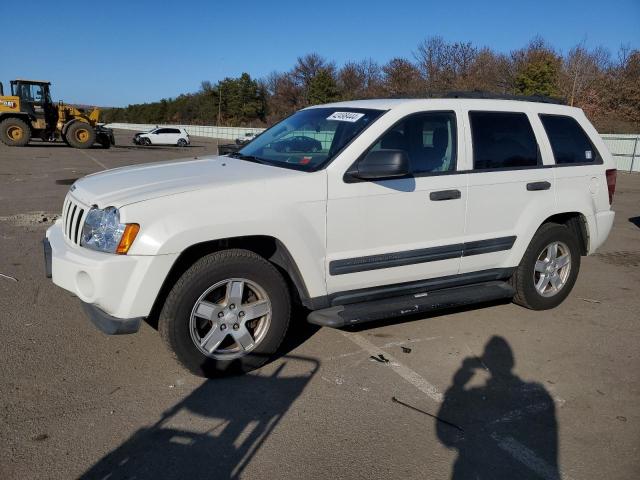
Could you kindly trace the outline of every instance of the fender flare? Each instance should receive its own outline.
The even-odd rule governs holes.
[[[309,308],[311,307],[310,303],[311,299],[308,292],[307,288],[301,273],[294,259],[284,244],[280,240],[276,238],[275,243],[276,248],[272,255],[266,260],[268,260],[281,268],[287,273],[293,284],[303,305]]]

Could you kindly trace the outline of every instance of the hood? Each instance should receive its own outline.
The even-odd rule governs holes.
[[[72,195],[86,205],[97,205],[100,209],[109,206],[120,207],[133,203],[195,190],[266,180],[272,178],[292,177],[305,174],[303,172],[265,165],[228,157],[217,156],[181,161],[159,162],[113,169],[89,175],[75,182],[71,189]]]

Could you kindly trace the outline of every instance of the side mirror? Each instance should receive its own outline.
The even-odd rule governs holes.
[[[385,150],[371,151],[356,164],[356,169],[350,172],[351,176],[361,179],[368,180],[382,179],[407,176],[410,173],[409,168],[409,161],[407,153],[403,150],[393,150],[387,149]]]

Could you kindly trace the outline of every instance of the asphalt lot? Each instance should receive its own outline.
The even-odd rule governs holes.
[[[236,478],[434,478],[503,478],[509,468],[513,478],[631,479],[640,474],[640,175],[619,174],[614,206],[617,213],[613,234],[597,255],[584,259],[576,287],[566,302],[554,311],[534,312],[509,304],[439,314],[398,323],[381,323],[355,330],[317,329],[306,324],[299,313],[283,356],[248,376],[206,382],[183,371],[171,358],[154,329],[145,324],[137,335],[111,337],[101,334],[84,318],[77,300],[44,278],[41,240],[48,225],[58,215],[70,183],[83,175],[119,166],[215,153],[216,142],[197,138],[191,148],[132,146],[130,132],[118,132],[117,141],[122,147],[84,151],[44,144],[19,149],[0,146],[0,465],[0,478]]]

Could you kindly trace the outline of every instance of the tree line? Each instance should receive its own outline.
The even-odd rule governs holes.
[[[498,53],[486,47],[477,47],[469,42],[448,42],[437,36],[422,41],[410,57],[396,57],[381,65],[373,59],[348,62],[340,66],[316,53],[300,56],[289,71],[272,73],[261,79],[254,79],[246,72],[236,78],[226,78],[214,84],[209,81],[202,82],[200,91],[181,95],[175,98],[105,110],[102,117],[105,122],[196,124],[238,126],[267,126],[306,106],[334,101],[386,97],[408,97],[433,96],[452,91],[482,91],[502,94],[551,96],[582,109],[602,133],[640,132],[640,51],[623,45],[614,55],[603,47],[588,48],[583,41],[565,53],[559,52],[541,38],[535,38],[525,47],[506,53]]]

